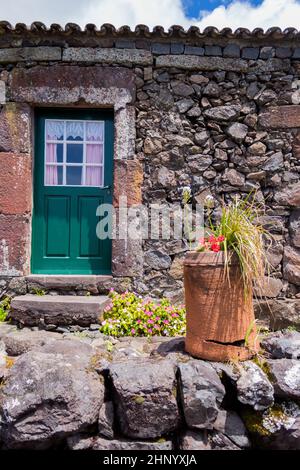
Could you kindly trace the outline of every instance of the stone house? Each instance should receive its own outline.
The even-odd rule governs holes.
[[[140,24],[133,32],[127,25],[118,29],[106,24],[99,29],[90,23],[83,30],[75,24],[45,26],[37,22],[28,27],[20,23],[14,27],[3,21],[0,27],[0,291],[22,295],[40,288],[50,292],[105,294],[110,287],[168,296],[176,300],[182,298],[182,261],[186,247],[181,240],[98,240],[95,235],[96,209],[100,202],[112,202],[118,208],[121,196],[127,196],[128,206],[156,203],[169,204],[180,200],[182,187],[190,185],[197,201],[210,193],[219,202],[236,194],[244,196],[255,188],[258,198],[266,203],[267,211],[263,221],[274,235],[274,243],[270,251],[272,278],[264,294],[270,299],[260,301],[259,315],[266,316],[270,305],[272,327],[300,323],[300,132],[300,35],[295,29],[239,30],[207,28],[202,33],[195,26],[187,30],[175,25],[166,31],[161,27],[150,29]]]

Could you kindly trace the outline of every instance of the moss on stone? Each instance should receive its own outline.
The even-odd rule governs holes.
[[[250,433],[255,434],[266,437],[271,436],[275,432],[278,425],[286,423],[288,417],[282,405],[277,403],[271,407],[267,410],[263,412],[258,412],[247,410],[243,412],[243,419],[246,427]],[[274,430],[271,428],[274,427]]]
[[[145,402],[145,398],[141,396],[135,396],[134,399],[135,403],[139,404],[143,404]]]
[[[273,376],[270,367],[265,358],[264,358],[260,356],[256,355],[252,360],[255,364],[259,366],[266,375],[270,382],[273,382]]]
[[[249,432],[253,434],[257,434],[261,436],[269,436],[271,433],[264,427],[263,422],[263,417],[262,413],[261,413],[248,410],[243,413],[243,418],[245,425]]]
[[[15,362],[15,358],[14,358],[7,356],[5,358],[6,368],[9,369],[13,366]]]

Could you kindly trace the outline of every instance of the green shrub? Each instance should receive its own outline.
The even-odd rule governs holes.
[[[1,302],[0,303],[0,322],[2,322],[6,321],[10,308],[10,299],[11,298],[7,297]]]
[[[119,337],[120,336],[152,336],[156,335],[163,336],[176,336],[185,334],[186,316],[185,308],[182,306],[171,305],[170,300],[164,299],[158,302],[148,298],[143,298],[131,292],[127,292],[119,294],[112,290],[110,292],[111,304],[106,307],[103,316],[103,320],[101,324],[100,331],[107,335]]]

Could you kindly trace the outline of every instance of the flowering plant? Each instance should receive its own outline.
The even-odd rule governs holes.
[[[100,331],[104,334],[117,337],[122,336],[176,336],[185,334],[185,307],[172,305],[169,300],[163,299],[158,302],[148,298],[144,298],[134,293],[126,291],[125,293],[119,294],[112,289],[109,295],[112,302],[105,308],[101,323]]]
[[[234,255],[238,257],[245,289],[249,294],[254,280],[258,290],[263,290],[264,278],[265,274],[269,275],[270,265],[267,257],[266,242],[271,242],[272,238],[271,234],[259,223],[259,218],[263,214],[265,209],[263,204],[258,204],[251,193],[244,199],[240,199],[236,197],[228,204],[222,204],[220,217],[217,223],[213,223],[209,212],[208,219],[208,227],[203,228],[207,236],[200,239],[198,246],[194,249],[199,252],[207,251],[211,251],[215,252],[224,251],[225,263],[225,271],[229,278],[229,266],[231,258]],[[210,210],[213,205],[210,197],[207,206]]]
[[[205,251],[212,251],[217,253],[218,252],[224,250],[224,247],[225,237],[222,235],[217,236],[211,235],[209,237],[205,237],[200,239],[199,242],[199,247],[195,250],[200,252]]]

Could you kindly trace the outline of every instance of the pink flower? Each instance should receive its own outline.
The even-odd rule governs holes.
[[[169,324],[169,320],[164,320],[163,323],[165,324]]]
[[[133,327],[131,330],[131,334],[135,334],[135,329]]]
[[[154,324],[154,328],[157,330],[160,330],[160,326],[156,324],[155,326]]]
[[[148,310],[146,312],[145,310],[145,314],[148,316],[151,316],[152,314],[152,312]]]
[[[154,322],[154,320],[150,319],[146,322],[149,324],[153,324]]]
[[[150,328],[146,331],[148,331],[148,333],[152,333],[153,330]]]
[[[156,321],[160,321],[162,319],[158,316],[156,316],[155,319]]]
[[[135,322],[138,324],[142,323],[141,322],[141,320],[139,319]]]
[[[171,316],[174,317],[178,317],[178,314],[174,313],[173,312]]]

